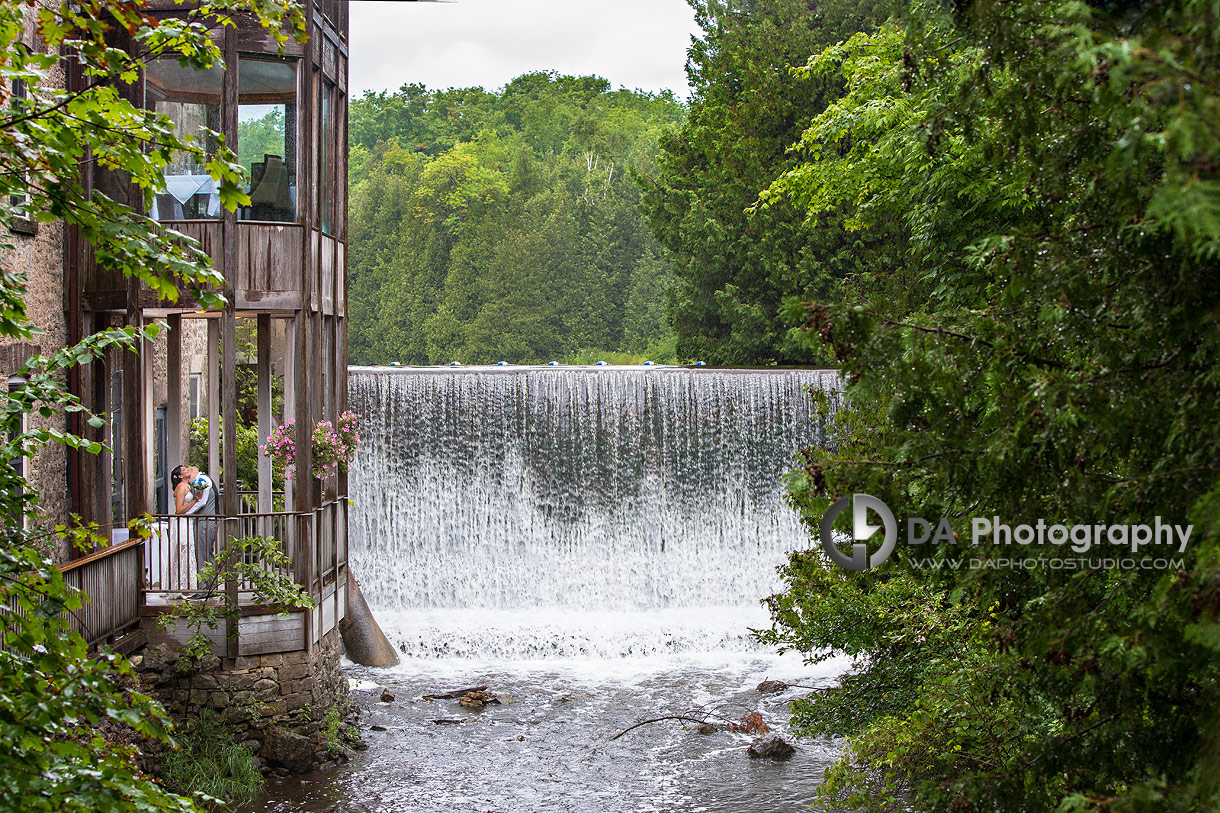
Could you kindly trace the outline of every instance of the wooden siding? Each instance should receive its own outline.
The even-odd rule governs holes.
[[[241,617],[238,622],[238,635],[237,656],[244,656],[298,651],[303,649],[302,643],[304,632],[304,612],[297,612],[286,615],[266,614]],[[181,646],[197,631],[181,621],[174,621],[164,629],[160,629],[156,617],[148,616],[142,620],[149,645],[167,644],[173,646]],[[214,631],[205,627],[200,630],[212,643],[212,652],[221,658],[228,653],[225,629],[221,627]]]
[[[336,266],[339,276],[335,289],[335,295],[334,312],[340,316],[346,316],[346,286],[347,272],[345,250],[345,244],[341,242],[336,242]]]
[[[237,223],[238,247],[238,263],[237,290],[244,293],[247,300],[256,302],[260,294],[267,293],[293,292],[301,290],[303,266],[300,248],[301,244],[300,227],[294,224],[275,225]]]
[[[329,315],[334,315],[335,261],[335,255],[336,239],[324,234],[321,238],[321,290],[322,298],[321,302],[322,314]]]
[[[321,246],[322,240],[321,232],[316,230],[311,230],[310,253],[310,262],[309,267],[315,274],[320,265]],[[320,301],[319,285],[317,279],[312,279],[312,283],[309,287],[310,291],[310,297],[309,308],[316,311],[320,306]]]
[[[238,652],[240,656],[296,651],[301,649],[304,632],[304,612],[298,612],[285,616],[271,614],[245,617],[240,620],[238,626]]]
[[[305,258],[302,254],[302,227],[296,224],[238,223],[236,227],[238,271],[235,288],[237,306],[242,309],[292,310],[303,306],[301,293],[304,289]],[[96,264],[91,247],[85,245],[82,250],[83,290],[87,305],[94,310],[122,309],[126,302],[126,281],[120,273],[103,269]],[[217,269],[222,267],[222,225],[220,221],[182,221],[166,223],[166,227],[198,241]],[[140,296],[140,307],[153,308],[171,306],[166,302],[158,301],[151,291],[144,289]],[[195,303],[185,294],[173,307],[193,310]]]

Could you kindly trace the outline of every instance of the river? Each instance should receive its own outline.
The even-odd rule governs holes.
[[[750,759],[744,751],[755,736],[724,731],[700,735],[690,723],[663,720],[611,738],[641,720],[673,714],[728,722],[757,710],[771,729],[787,736],[787,702],[807,689],[762,695],[754,687],[767,677],[814,688],[832,685],[848,664],[837,658],[809,667],[795,654],[780,656],[756,644],[749,631],[770,624],[759,600],[781,587],[774,569],[789,551],[810,544],[793,511],[783,503],[781,479],[800,447],[825,441],[825,419],[812,407],[807,389],[835,390],[837,380],[828,371],[724,371],[658,367],[351,369],[350,407],[363,415],[362,445],[351,471],[350,561],[369,601],[404,662],[391,670],[346,665],[368,749],[339,770],[272,782],[251,810],[286,811],[723,811],[727,813],[806,810],[839,746],[831,740],[796,740],[796,756],[784,762]],[[421,696],[483,684],[503,702],[477,710]],[[385,687],[396,695],[392,703],[379,701]]]

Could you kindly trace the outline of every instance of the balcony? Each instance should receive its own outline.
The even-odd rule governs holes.
[[[226,658],[309,650],[344,617],[347,577],[347,501],[340,498],[308,512],[245,513],[229,517],[154,515],[150,539],[123,541],[59,567],[68,584],[89,596],[84,606],[69,617],[71,628],[81,633],[91,648],[104,643],[128,652],[145,643],[182,645],[195,631],[179,621],[162,630],[156,620],[175,605],[198,593],[213,593],[213,603],[237,608],[237,617],[225,620],[217,630],[201,629],[213,642],[213,653]],[[279,540],[291,564],[288,570],[277,571],[300,585],[315,602],[314,609],[286,611],[260,603],[250,582],[230,572],[216,585],[199,584],[195,541],[204,522],[214,527],[218,546],[223,540],[251,536],[265,536]],[[253,561],[268,570],[277,570],[272,563]]]

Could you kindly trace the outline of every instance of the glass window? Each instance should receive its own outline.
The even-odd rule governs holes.
[[[251,175],[248,190],[252,203],[239,212],[240,219],[279,222],[295,222],[297,194],[297,86],[295,62],[241,57],[238,63],[239,100],[237,148],[239,161]]]
[[[21,114],[25,109],[27,94],[25,81],[21,78],[14,78],[11,83],[11,94],[10,99],[11,115],[16,116]],[[27,196],[20,194],[10,195],[10,203],[15,207],[24,207]],[[25,176],[22,172],[21,179],[23,185],[25,181]]]
[[[9,200],[12,209],[9,221],[9,227],[13,232],[21,234],[32,235],[37,233],[37,224],[28,208],[29,198],[28,192],[10,195]],[[23,78],[14,78],[11,83],[10,115],[19,115],[27,109],[27,87]],[[18,174],[18,179],[15,187],[19,190],[25,188],[29,177],[23,172]]]
[[[189,379],[189,419],[193,420],[201,417],[201,373],[191,373]]]
[[[335,87],[333,83],[323,80],[322,86],[319,121],[319,181],[320,225],[323,233],[334,234],[335,185],[333,180],[335,149],[334,103]]]
[[[173,122],[179,135],[194,137],[209,156],[215,155],[216,143],[212,133],[221,131],[221,102],[222,72],[219,67],[198,71],[181,65],[173,58],[151,60],[146,69],[146,96],[151,107],[158,113],[168,116]],[[156,195],[149,216],[157,220],[208,219],[219,217],[221,210],[217,186],[197,157],[177,153],[165,169],[166,190]]]

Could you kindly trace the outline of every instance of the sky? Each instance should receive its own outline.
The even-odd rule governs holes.
[[[691,7],[683,0],[455,0],[451,2],[374,2],[363,0],[350,3],[350,94],[356,98],[368,90],[395,90],[405,83],[421,83],[432,89],[477,86],[490,90],[499,88],[515,77],[534,70],[555,70],[562,74],[600,75],[614,86],[657,92],[667,88],[683,99],[689,94],[684,67],[691,35],[698,32]]]

